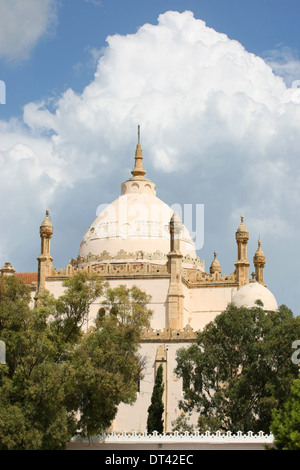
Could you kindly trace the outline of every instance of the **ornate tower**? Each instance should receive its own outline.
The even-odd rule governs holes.
[[[237,260],[235,264],[236,268],[236,278],[239,284],[239,287],[249,283],[249,267],[250,265],[247,259],[247,245],[249,238],[249,233],[244,223],[244,216],[241,216],[241,223],[237,230],[236,234],[236,238],[238,253]]]
[[[50,253],[50,242],[53,232],[53,227],[49,217],[49,210],[46,210],[46,216],[40,227],[41,247],[41,254],[37,257],[38,263],[38,287],[37,294],[41,293],[45,289],[45,285],[46,277],[51,274],[52,264],[53,259]]]
[[[261,242],[262,241],[258,240],[258,248],[255,253],[253,260],[253,261],[255,268],[255,275],[256,281],[260,283],[264,286],[267,286],[264,282],[264,269],[266,261],[266,258],[263,251],[261,247]]]
[[[180,249],[180,239],[182,227],[182,223],[177,213],[174,213],[171,218],[169,226],[170,232],[170,251],[168,254],[168,268],[171,275],[169,289],[167,299],[168,318],[167,319],[168,326],[173,329],[183,330],[183,299],[184,297],[182,292],[181,275],[182,256]]]

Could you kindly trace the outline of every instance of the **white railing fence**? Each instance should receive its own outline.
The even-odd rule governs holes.
[[[176,431],[171,433],[164,433],[160,434],[156,431],[151,434],[144,432],[135,432],[137,431],[125,432],[113,432],[93,437],[89,439],[83,439],[79,436],[73,438],[71,442],[73,445],[78,444],[90,444],[98,446],[115,445],[144,445],[144,446],[156,444],[160,446],[164,444],[169,445],[192,445],[196,448],[204,445],[239,446],[248,446],[255,445],[263,447],[267,445],[271,446],[274,442],[274,438],[272,434],[266,434],[263,432],[254,433],[250,431],[247,434],[240,431],[236,433],[219,431],[215,433],[207,432],[203,433],[197,432],[191,433],[187,432],[181,433]]]

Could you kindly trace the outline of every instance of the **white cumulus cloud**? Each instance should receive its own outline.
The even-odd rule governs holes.
[[[31,51],[42,36],[49,32],[55,23],[56,19],[56,0],[1,0],[0,5],[0,57],[15,62],[21,60],[28,59]]]
[[[267,211],[279,212],[283,200],[289,197],[286,189],[288,184],[294,188],[298,177],[297,150],[299,143],[299,90],[289,89],[281,78],[260,58],[246,51],[241,44],[210,28],[201,20],[195,19],[192,13],[167,12],[159,17],[157,25],[144,24],[135,34],[125,36],[115,35],[107,38],[108,45],[99,61],[94,79],[79,96],[69,89],[57,103],[56,112],[51,114],[45,107],[30,103],[25,107],[24,118],[27,125],[35,130],[46,130],[54,133],[52,138],[53,152],[70,165],[69,178],[90,177],[94,172],[106,170],[117,165],[129,165],[125,158],[137,123],[141,123],[143,140],[147,148],[148,160],[157,170],[166,172],[191,171],[214,166],[214,181],[222,180],[224,173],[234,172],[239,175],[238,183],[244,188],[241,198],[253,197],[261,207],[261,217],[265,217]],[[270,201],[266,204],[265,192],[270,195]]]
[[[0,190],[9,192],[11,181],[9,175],[23,164],[27,180],[16,183],[15,191],[28,190],[40,202],[40,196],[58,207],[62,205],[60,189],[68,186],[79,202],[86,199],[85,180],[100,195],[96,205],[109,202],[118,190],[123,169],[128,169],[127,177],[132,166],[137,124],[141,125],[145,169],[154,181],[164,181],[159,197],[167,186],[169,202],[199,202],[210,201],[219,212],[219,226],[238,226],[239,216],[243,213],[251,226],[258,230],[263,238],[283,240],[288,233],[291,241],[299,230],[300,224],[295,214],[299,213],[299,187],[300,179],[298,150],[300,146],[300,90],[288,87],[264,60],[247,51],[240,43],[208,27],[204,21],[195,18],[191,12],[167,12],[159,16],[157,25],[145,24],[134,34],[110,36],[98,62],[94,78],[80,94],[68,89],[55,104],[54,110],[50,111],[45,103],[28,103],[24,109],[24,121],[17,130],[12,128],[17,124],[6,123],[3,128],[4,138],[0,144],[7,174]],[[70,205],[67,210],[77,221],[77,207]],[[81,227],[82,235],[87,227]]]

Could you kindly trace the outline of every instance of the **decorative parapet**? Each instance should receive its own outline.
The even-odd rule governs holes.
[[[75,268],[83,264],[91,263],[95,263],[103,261],[120,260],[145,260],[143,259],[152,260],[167,261],[167,256],[158,250],[153,253],[149,253],[142,251],[131,252],[127,252],[124,250],[120,250],[114,257],[109,252],[105,251],[97,255],[90,253],[84,257],[79,255],[76,259],[72,258],[71,263]]]
[[[155,330],[151,328],[146,329],[143,331],[141,343],[148,342],[193,342],[196,340],[198,333],[197,331],[194,331],[190,325],[187,325],[181,330],[174,329],[167,327],[161,330]]]
[[[185,255],[184,257],[183,255],[182,262],[184,264],[192,264],[194,269],[205,271],[205,262],[204,260],[200,260],[200,258],[193,258],[189,255]]]
[[[159,261],[166,263],[168,260],[167,255],[158,250],[152,253],[146,252],[140,250],[135,252],[128,252],[121,250],[114,256],[105,251],[97,255],[90,253],[86,257],[78,256],[75,260],[73,257],[70,263],[73,267],[77,268],[87,264],[93,264],[105,261],[136,260]],[[205,269],[205,263],[198,258],[193,258],[189,255],[185,255],[182,259],[183,263],[191,264],[195,268],[203,270]]]
[[[118,276],[122,277],[129,276],[129,277],[136,276],[154,276],[161,275],[168,276],[168,272],[167,267],[164,263],[163,265],[158,264],[146,263],[139,262],[137,263],[111,263],[98,265],[94,266],[94,270],[95,270],[105,277]]]
[[[262,431],[255,435],[251,430],[247,433],[243,433],[239,430],[237,433],[216,431],[218,432],[212,434],[209,430],[204,433],[197,432],[191,433],[187,431],[183,433],[176,431],[172,433],[165,433],[159,434],[156,430],[151,434],[144,432],[140,433],[135,431],[129,432],[124,431],[120,433],[112,432],[99,438],[103,439],[107,442],[134,441],[165,441],[180,442],[184,441],[189,442],[209,441],[214,442],[218,441],[225,442],[254,442],[261,441],[271,443],[273,443],[274,438],[272,434],[266,434]]]
[[[121,444],[125,449],[124,444],[143,444],[147,449],[147,445],[156,444],[162,449],[165,443],[167,449],[171,445],[182,445],[187,444],[189,449],[198,449],[212,445],[212,448],[223,448],[264,449],[265,445],[272,446],[274,443],[274,436],[271,434],[265,434],[263,431],[256,434],[250,431],[246,433],[239,432],[235,433],[217,431],[215,434],[208,431],[204,433],[197,432],[191,433],[187,432],[181,433],[176,431],[172,433],[165,432],[160,434],[155,431],[151,434],[144,432],[114,432],[92,437],[88,441],[78,436],[73,437],[69,445],[70,449],[75,444],[89,445],[93,446],[98,444],[104,448],[106,444],[116,445]]]
[[[85,271],[90,273],[95,272],[106,278],[117,277],[154,277],[158,276],[167,277],[170,275],[167,262],[163,263],[159,262],[162,258],[156,253],[156,262],[151,262],[146,258],[145,262],[141,259],[136,261],[120,261],[122,256],[128,256],[124,254],[119,253],[120,257],[115,257],[105,262],[83,264],[72,261],[63,269],[58,269],[52,268],[49,278],[57,278],[66,277],[74,274],[79,271]],[[182,281],[189,287],[202,287],[210,285],[229,285],[227,286],[238,285],[234,274],[221,276],[218,272],[211,274],[206,273],[199,269],[195,268],[185,268],[182,269]],[[188,257],[183,258],[188,260]]]
[[[143,277],[147,276],[152,277],[158,276],[169,277],[167,266],[167,264],[158,264],[146,262],[129,262],[125,263],[119,262],[107,262],[109,263],[87,264],[82,267],[75,267],[71,264],[67,265],[64,269],[53,269],[49,277],[56,278],[66,277],[74,274],[79,271],[85,271],[91,273],[98,273],[105,278],[116,277]]]
[[[182,279],[185,284],[189,286],[195,287],[204,286],[211,284],[218,285],[236,285],[237,283],[234,271],[231,275],[222,275],[218,272],[214,272],[213,274],[202,272],[198,270],[194,269],[184,268],[182,271]]]
[[[49,277],[64,277],[72,275],[81,270],[89,272],[96,272],[100,274],[104,277],[122,277],[147,276],[151,277],[160,276],[169,276],[168,263],[167,256],[161,252],[149,253],[138,251],[134,253],[128,253],[121,249],[116,256],[112,257],[109,253],[104,251],[99,255],[89,254],[86,258],[80,257],[73,259],[64,269],[57,269],[53,268]],[[238,285],[234,271],[231,275],[222,275],[218,272],[211,274],[203,271],[204,266],[204,262],[198,258],[194,259],[188,255],[182,258],[182,263],[190,264],[194,267],[182,267],[182,281],[189,287],[202,287],[212,285],[217,286],[221,286],[225,285],[229,286]]]

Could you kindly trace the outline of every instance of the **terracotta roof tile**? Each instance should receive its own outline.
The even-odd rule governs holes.
[[[22,279],[23,280],[25,284],[30,284],[38,281],[38,274],[37,272],[33,273],[29,273],[25,272],[26,273],[15,273],[14,275],[18,278]]]

